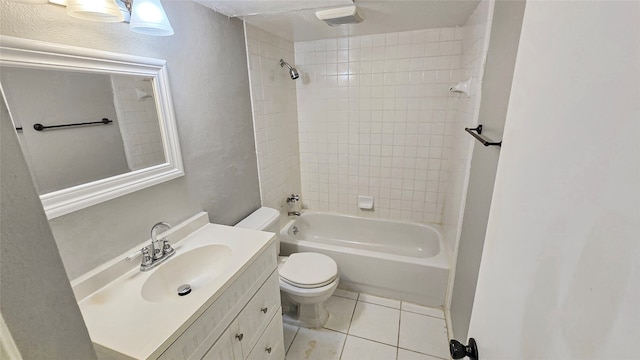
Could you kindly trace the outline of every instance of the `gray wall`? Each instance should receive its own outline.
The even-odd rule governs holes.
[[[479,270],[496,172],[500,151],[498,147],[486,147],[475,140],[471,163],[470,176],[457,259],[450,311],[454,337],[466,343],[467,336]],[[502,138],[510,93],[525,4],[525,1],[496,1],[494,11],[488,52],[482,89],[482,96],[478,123],[483,125],[483,135],[487,138],[498,141]]]
[[[53,5],[30,5],[0,0],[0,33],[8,35],[143,56],[166,59],[181,143],[186,176],[64,216],[54,219],[50,223],[68,275],[72,279],[78,276],[149,238],[150,226],[162,219],[176,224],[201,210],[208,211],[212,222],[231,225],[260,206],[260,200],[243,29],[241,21],[220,15],[205,7],[190,1],[164,1],[163,4],[176,34],[170,37],[155,37],[136,34],[128,30],[127,24],[96,23],[75,19],[66,15],[64,8]]]
[[[69,283],[51,231],[28,170],[4,103],[0,101],[0,312],[17,348],[24,359],[96,359],[88,333]]]

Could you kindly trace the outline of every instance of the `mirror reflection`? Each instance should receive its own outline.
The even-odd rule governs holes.
[[[0,84],[26,158],[39,194],[44,194],[134,171],[167,162],[164,149],[158,117],[152,76],[109,74],[1,66],[0,71]],[[44,126],[39,132],[37,124]]]

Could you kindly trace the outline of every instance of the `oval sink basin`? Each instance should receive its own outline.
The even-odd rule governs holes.
[[[217,245],[208,245],[192,249],[184,253],[175,255],[165,263],[158,266],[144,283],[142,287],[141,294],[144,299],[151,302],[160,302],[170,300],[176,300],[183,297],[178,295],[178,288],[184,285],[189,285],[191,289],[191,294],[183,296],[187,298],[197,292],[201,288],[215,279],[229,266],[232,260],[232,251],[229,246],[215,244]]]

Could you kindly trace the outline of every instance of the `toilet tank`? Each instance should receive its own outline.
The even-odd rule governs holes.
[[[278,254],[280,253],[279,226],[280,211],[267,207],[261,207],[236,224],[235,227],[264,231],[272,232],[276,234],[276,243]]]

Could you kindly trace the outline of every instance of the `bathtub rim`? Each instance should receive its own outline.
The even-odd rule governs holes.
[[[308,247],[315,247],[335,251],[340,251],[348,248],[350,253],[368,256],[381,259],[388,259],[415,264],[426,265],[444,269],[451,270],[451,263],[445,247],[442,229],[440,225],[398,220],[385,219],[364,217],[353,215],[302,209],[300,218],[307,214],[317,214],[344,217],[359,220],[373,220],[379,222],[388,222],[418,226],[431,228],[438,235],[439,251],[435,256],[423,258],[391,254],[330,244],[307,240],[301,240],[293,238],[288,234],[289,230],[299,218],[298,216],[290,217],[285,224],[280,230],[279,236],[281,242]]]

